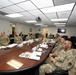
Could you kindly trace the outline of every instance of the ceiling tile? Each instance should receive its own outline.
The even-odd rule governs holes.
[[[31,20],[31,19],[35,19],[36,18],[27,12],[20,12],[22,13],[19,13],[23,15]]]
[[[14,12],[14,11],[8,8],[4,8],[0,10],[0,11],[5,12],[9,14],[15,13]]]
[[[40,16],[41,13],[42,15],[42,12],[38,10],[34,10],[30,11],[27,11],[36,17]]]
[[[57,15],[58,13],[58,18],[68,18],[70,15],[71,11],[66,11],[62,12],[58,12]]]
[[[54,6],[52,0],[30,0],[39,8],[44,8],[45,7]]]
[[[7,20],[11,22],[22,23],[26,24],[25,21],[32,20],[36,20],[37,17],[40,17],[42,21],[42,23],[50,26],[54,26],[53,22],[49,20],[51,19],[64,18],[68,18],[69,17],[69,20],[65,23],[67,23],[66,26],[75,26],[76,24],[76,5],[70,17],[68,16],[70,15],[71,11],[60,12],[54,13],[56,12],[52,13],[44,14],[41,10],[40,12],[41,7],[43,9],[49,7],[51,7],[55,5],[55,6],[59,6],[60,5],[72,3],[76,2],[76,0],[5,0],[0,0],[0,11],[11,14],[14,13],[18,13],[23,15],[23,17],[17,18],[14,19],[13,17],[13,19],[2,15],[0,13],[0,19]],[[54,5],[53,4],[52,1],[54,2]]]
[[[8,0],[14,3],[19,3],[20,2],[27,1],[25,0]]]
[[[57,19],[57,17],[56,13],[50,13],[48,14],[44,14],[50,19]]]
[[[57,5],[61,5],[65,4],[74,3],[76,0],[54,0],[54,3],[57,7]]]
[[[76,24],[76,5],[75,7],[67,23],[68,27],[69,25],[73,26],[73,24]]]
[[[2,5],[0,3],[0,8],[2,8]]]
[[[7,0],[0,0],[0,5],[3,7],[10,6],[8,5],[13,5],[13,3],[12,3]]]
[[[26,10],[32,10],[37,9],[30,1],[26,1],[28,2],[25,2],[17,4],[17,5]]]
[[[11,6],[6,8],[10,9],[15,12],[20,12],[25,11],[19,7],[15,5]]]

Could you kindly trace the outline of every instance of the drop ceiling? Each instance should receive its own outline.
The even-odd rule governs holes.
[[[65,24],[66,22],[65,27],[72,26],[76,26],[76,2],[75,4],[76,0],[0,0],[0,12],[3,13],[2,12],[6,14],[11,14],[18,13],[24,16],[16,18],[10,18],[2,14],[1,14],[0,15],[0,19],[6,20],[11,22],[14,23],[21,23],[30,25],[34,25],[35,27],[35,24],[39,23],[38,22],[36,23],[28,23],[24,21],[35,20],[36,20],[37,17],[40,17],[41,19],[41,23],[44,23],[42,24],[49,26],[47,27],[56,26],[53,24],[55,23],[50,20],[51,19],[58,19],[63,18],[67,18],[69,19],[65,22]],[[58,12],[46,13],[45,13],[41,10],[43,9],[56,6],[67,4],[69,4],[70,3],[75,3],[72,9],[70,10]]]

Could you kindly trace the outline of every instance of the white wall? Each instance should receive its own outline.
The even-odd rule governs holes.
[[[76,36],[76,27],[66,27],[66,33],[61,33],[63,34],[59,33],[61,35],[68,35],[68,37],[72,36]],[[56,27],[47,27],[48,31],[48,35],[51,33],[55,35],[57,33],[57,29],[59,28]],[[41,29],[41,33],[43,29],[44,28],[36,27],[36,32],[38,32],[39,28]]]
[[[15,26],[16,30],[16,32],[21,32],[22,30],[23,34],[32,33],[38,33],[36,32],[42,33],[43,28],[39,27],[35,27],[33,26],[20,24],[16,24],[16,28]],[[10,22],[9,21],[1,20],[0,21],[0,34],[3,30],[6,34],[7,35],[9,35],[11,33],[11,29]],[[76,36],[76,27],[66,27],[66,34],[62,33],[64,34],[59,34],[62,35],[68,35],[69,37],[72,36]],[[52,33],[55,34],[57,33],[57,28],[55,27],[47,27],[48,31],[48,34]],[[29,31],[30,28],[32,28],[32,32]],[[40,28],[40,32],[39,30]]]
[[[3,30],[6,34],[7,35],[11,34],[10,33],[10,22],[9,21],[1,20],[0,21],[0,34]]]
[[[22,32],[23,32],[23,34],[31,33],[35,33],[35,27],[33,26],[21,24],[16,24],[15,29],[15,30],[17,33]],[[32,32],[30,32],[30,27],[32,30]]]

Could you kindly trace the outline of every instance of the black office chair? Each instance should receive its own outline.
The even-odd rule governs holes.
[[[13,44],[14,42],[14,36],[15,35],[11,34],[9,36],[10,41],[9,44]]]
[[[46,75],[68,75],[68,71],[66,71],[61,69],[57,69],[55,70],[51,73],[46,73]]]

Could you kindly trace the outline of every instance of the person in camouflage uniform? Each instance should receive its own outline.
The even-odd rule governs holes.
[[[58,46],[54,47],[52,51],[53,54],[56,55],[54,54],[58,55],[59,52],[63,49],[64,49],[63,46],[64,43],[67,38],[68,37],[62,36],[60,38],[60,44],[59,42]]]
[[[32,38],[30,39],[35,39],[35,34],[33,32],[30,37]]]
[[[9,37],[5,35],[5,32],[1,32],[0,41],[0,46],[7,46],[8,45],[10,41]]]
[[[54,39],[55,43],[56,43],[55,46],[57,46],[60,42],[60,38],[61,36],[57,33]]]
[[[73,67],[68,71],[69,75],[76,75],[76,49],[71,50],[73,51],[73,54],[75,58],[75,63]]]
[[[23,41],[21,36],[18,35],[20,34],[16,34],[16,36],[14,38],[14,42],[18,44],[22,43],[22,41]]]
[[[72,44],[71,41],[67,40],[64,42],[64,46],[65,50],[61,50],[58,56],[54,58],[50,56],[49,58],[49,62],[47,62],[47,63],[40,66],[39,69],[39,75],[45,75],[45,73],[52,73],[55,69],[60,68],[64,70],[68,70],[73,66],[75,61],[74,62],[74,58],[73,53],[71,48]]]
[[[25,39],[26,40],[32,39],[31,38],[31,37],[30,33],[28,33]]]

